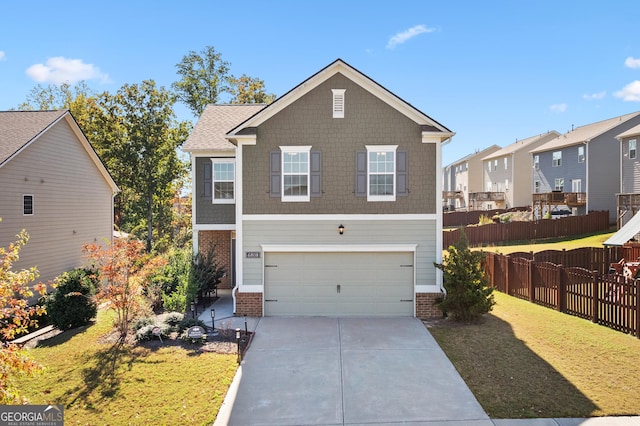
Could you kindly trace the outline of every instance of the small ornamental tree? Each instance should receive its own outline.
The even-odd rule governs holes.
[[[97,304],[95,300],[96,284],[97,277],[91,271],[83,269],[75,269],[64,273],[56,279],[55,286],[57,290],[46,298],[46,309],[51,323],[59,329],[64,330],[88,324],[91,319],[97,314]]]
[[[485,314],[491,311],[494,304],[493,288],[488,287],[489,281],[482,264],[485,255],[481,252],[474,252],[469,249],[466,235],[463,231],[458,242],[448,248],[448,252],[442,264],[434,263],[435,267],[443,271],[443,283],[447,294],[435,301],[441,310],[453,320],[465,322],[475,321]]]
[[[11,382],[11,377],[22,374],[31,374],[43,370],[40,365],[26,356],[24,352],[16,345],[7,341],[14,339],[17,335],[26,332],[29,326],[35,326],[36,321],[31,317],[45,313],[42,306],[29,307],[27,300],[34,295],[34,290],[43,295],[46,288],[44,284],[40,283],[30,289],[28,284],[37,278],[38,273],[35,267],[26,270],[16,271],[11,270],[12,266],[19,258],[20,249],[28,242],[28,233],[24,230],[17,235],[17,242],[10,244],[8,248],[0,247],[0,405],[20,403],[24,402]]]
[[[154,271],[163,264],[163,260],[145,253],[145,247],[143,243],[137,240],[130,240],[116,239],[112,245],[106,250],[99,245],[91,244],[84,247],[89,259],[98,267],[103,282],[97,296],[98,301],[106,303],[107,307],[116,312],[116,327],[120,333],[120,340],[124,341],[128,333],[130,322],[145,308],[147,303],[142,296],[143,283]]]

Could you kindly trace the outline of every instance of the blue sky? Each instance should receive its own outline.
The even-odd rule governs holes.
[[[0,111],[17,107],[35,85],[85,80],[94,90],[116,92],[124,83],[135,84],[149,78],[168,88],[177,78],[175,65],[190,50],[199,51],[211,44],[230,64],[233,75],[247,74],[264,80],[268,91],[281,95],[339,57],[456,133],[453,141],[443,148],[443,165],[494,144],[502,146],[552,129],[562,133],[579,126],[640,110],[640,4],[637,0],[591,1],[587,0],[521,1],[333,1],[134,1],[3,1],[0,16]],[[184,107],[176,107],[179,118],[196,121]]]

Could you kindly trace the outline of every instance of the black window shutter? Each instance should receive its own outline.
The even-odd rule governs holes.
[[[212,199],[212,184],[213,186],[212,177],[212,163],[210,159],[206,159],[203,165],[203,193],[202,197],[205,199]]]
[[[407,151],[399,150],[396,153],[396,177],[397,181],[396,186],[396,196],[405,196],[409,195],[408,182],[408,164]]]
[[[356,173],[355,196],[367,196],[367,151],[356,151]]]
[[[281,197],[281,151],[271,151],[270,156],[270,197]]]
[[[322,170],[321,151],[310,151],[310,197],[322,197]]]

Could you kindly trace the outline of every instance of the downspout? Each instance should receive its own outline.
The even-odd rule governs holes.
[[[191,172],[192,192],[191,196],[192,214],[192,250],[193,256],[197,255],[199,251],[199,230],[197,229],[196,216],[197,218],[196,209],[196,198],[195,194],[196,178],[196,157],[193,152],[190,153],[191,167]]]
[[[237,311],[237,298],[236,296],[243,281],[243,262],[242,253],[243,245],[242,218],[243,202],[242,179],[243,170],[242,163],[242,144],[236,140],[235,167],[236,174],[235,178],[236,186],[235,223],[236,227],[235,266],[236,270],[234,271],[236,280],[236,287],[232,290],[233,310],[233,314],[235,315]]]

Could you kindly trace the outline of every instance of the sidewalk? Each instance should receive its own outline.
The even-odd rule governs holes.
[[[197,312],[198,318],[202,321],[210,328],[212,324],[211,317],[211,309],[215,309],[215,328],[218,329],[224,328],[231,329],[241,328],[243,331],[245,327],[245,317],[234,316],[233,306],[232,289],[218,289],[218,300],[207,306],[201,311],[201,306]],[[247,327],[248,331],[254,331],[260,319],[255,317],[246,317]]]

